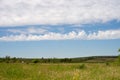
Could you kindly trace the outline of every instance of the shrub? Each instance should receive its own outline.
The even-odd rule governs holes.
[[[109,66],[111,64],[108,62],[106,62],[106,66]]]
[[[86,68],[85,64],[81,64],[79,67],[79,69],[83,69]]]
[[[40,61],[36,59],[31,62],[33,63],[38,63]]]

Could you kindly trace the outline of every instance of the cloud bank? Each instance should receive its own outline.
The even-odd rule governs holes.
[[[112,30],[100,31],[87,34],[84,30],[82,30],[78,32],[72,31],[68,33],[64,34],[60,33],[50,32],[49,33],[36,35],[32,34],[26,34],[14,35],[4,36],[0,37],[0,41],[33,41],[48,40],[99,40],[114,39],[120,39],[120,30]]]
[[[60,1],[56,0],[0,0],[0,27],[11,26],[28,25],[40,25],[38,24],[46,25],[50,25],[67,24],[81,24],[98,23],[104,23],[112,20],[116,20],[119,21],[120,19],[120,0],[58,0]],[[49,33],[48,35],[50,35]],[[59,35],[61,35],[60,33]],[[23,36],[22,34],[21,36]]]

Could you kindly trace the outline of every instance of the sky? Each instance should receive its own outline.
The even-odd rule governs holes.
[[[62,58],[69,57],[67,58],[74,57],[97,56],[109,56],[116,55],[120,54],[116,51],[120,48],[120,0],[58,0],[6,0],[0,0],[0,57],[8,56],[15,57],[35,58],[39,58],[43,57],[48,58]]]

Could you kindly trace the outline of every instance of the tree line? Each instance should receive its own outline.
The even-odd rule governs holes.
[[[6,56],[2,58],[0,58],[0,62],[3,63],[3,62],[8,63],[73,63],[88,62],[112,62],[119,56],[97,56],[85,57],[71,58],[42,58],[44,57],[40,58],[19,58],[7,56]]]

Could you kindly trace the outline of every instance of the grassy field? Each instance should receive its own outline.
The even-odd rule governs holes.
[[[59,63],[53,64],[51,63],[47,64],[49,63],[44,64],[40,63],[36,64],[27,64],[23,63],[25,64],[19,63],[0,63],[0,80],[120,80],[120,66],[112,65],[113,64],[97,63],[83,63],[85,64],[81,63]]]

